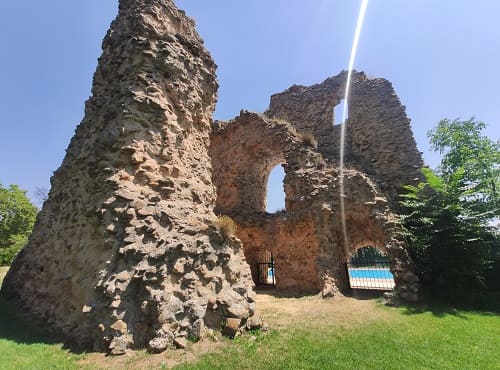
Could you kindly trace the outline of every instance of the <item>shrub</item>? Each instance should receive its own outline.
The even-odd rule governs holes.
[[[403,196],[403,235],[407,241],[410,253],[421,279],[423,292],[432,297],[454,303],[468,303],[479,307],[491,297],[500,295],[500,234],[491,225],[497,222],[500,215],[500,142],[496,142],[483,135],[484,123],[472,118],[466,121],[445,119],[440,121],[436,128],[427,133],[433,150],[443,154],[439,168],[435,173],[427,168],[422,169],[424,181],[416,186],[406,186]]]
[[[12,246],[5,248],[0,248],[0,266],[7,266],[11,265],[11,264],[19,252],[24,246],[27,242],[27,238],[23,238],[23,239],[18,241]]]
[[[229,216],[225,215],[221,215],[217,216],[217,221],[216,225],[219,231],[222,235],[224,238],[228,239],[236,234],[237,229],[237,225],[236,224]]]
[[[313,148],[317,148],[317,142],[313,134],[307,132],[300,134],[303,143]]]

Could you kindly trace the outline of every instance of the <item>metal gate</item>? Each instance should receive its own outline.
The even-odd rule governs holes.
[[[390,270],[390,262],[388,257],[381,254],[379,251],[373,252],[374,248],[368,248],[370,247],[358,250],[349,261],[345,263],[349,284],[349,288],[363,290],[392,290],[395,285],[393,274]]]
[[[274,258],[271,252],[264,257],[262,261],[258,262],[258,284],[263,285],[276,286],[275,267]]]

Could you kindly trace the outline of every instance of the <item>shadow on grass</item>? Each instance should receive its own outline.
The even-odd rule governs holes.
[[[277,298],[301,298],[311,296],[316,296],[319,294],[316,292],[312,292],[296,290],[279,290],[272,286],[257,286],[255,289],[256,293],[271,296]]]
[[[16,305],[6,299],[5,295],[0,292],[0,339],[5,339],[20,344],[39,344],[54,345],[61,344],[62,348],[76,354],[81,354],[86,352],[85,350],[73,343],[65,341],[62,336],[52,332],[46,327],[46,322],[35,319],[26,314],[22,313]],[[0,268],[0,290],[5,276],[9,268],[2,266]]]
[[[448,315],[451,315],[465,319],[468,319],[466,313],[472,313],[483,316],[498,316],[500,313],[500,297],[498,293],[474,298],[473,299],[464,297],[462,300],[454,299],[446,300],[448,301],[429,298],[422,302],[414,304],[405,304],[401,306],[404,308],[403,314],[410,315],[420,314],[430,312],[437,317],[444,317]]]
[[[461,318],[468,319],[463,312],[457,309],[445,304],[439,303],[419,303],[417,304],[405,304],[400,307],[404,308],[403,314],[408,315],[414,315],[421,314],[429,312],[436,317],[444,317],[448,315],[452,315]]]
[[[2,295],[0,295],[0,339],[5,339],[20,344],[34,344],[61,345],[63,350],[67,350],[75,354],[82,354],[88,351],[73,343],[67,341],[60,335],[49,330],[44,321],[34,319],[25,314],[20,313],[18,308],[10,302]]]
[[[258,286],[254,289],[258,294],[271,296],[277,298],[302,298],[309,297],[320,296],[319,292],[312,291],[292,290],[289,289],[285,290],[279,290],[272,286]],[[343,293],[345,296],[357,299],[364,300],[378,299],[382,297],[385,291],[378,290],[362,289],[353,289]]]
[[[2,296],[0,296],[0,338],[15,341],[13,342],[28,344],[40,343],[47,344],[55,344],[60,342],[57,337],[51,335],[42,327],[41,323],[29,322],[28,318],[23,316],[18,313],[15,306],[9,302]]]
[[[381,290],[369,289],[350,289],[344,293],[345,296],[353,298],[360,300],[369,300],[378,299],[382,298],[384,294],[386,291]]]

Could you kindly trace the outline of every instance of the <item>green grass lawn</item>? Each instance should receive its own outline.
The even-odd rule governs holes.
[[[14,307],[6,302],[0,296],[0,369],[4,370],[15,369],[34,369],[38,370],[47,369],[73,369],[77,368],[76,361],[82,356],[73,354],[63,348],[62,343],[55,343],[53,339],[41,330],[31,325],[27,324],[16,315]],[[0,285],[7,271],[7,267],[0,267]]]
[[[267,334],[258,333],[237,338],[219,352],[204,356],[197,363],[181,365],[178,369],[383,369],[500,369],[500,317],[494,313],[458,311],[450,309],[425,309],[389,308],[373,303],[373,307],[365,305],[369,310],[339,318],[337,313],[309,313],[307,308],[286,322],[282,320],[284,312],[267,312],[271,326],[275,323],[279,330],[272,330]],[[27,324],[17,316],[12,306],[0,299],[0,369],[70,369],[79,368],[78,361],[87,356],[74,354],[63,348],[62,344],[55,342],[41,330]],[[162,356],[170,356],[168,352],[158,356],[143,354],[145,362],[152,364],[149,368],[161,368]],[[112,358],[106,361],[105,367],[126,368],[122,365],[115,365]],[[0,268],[0,285],[7,268]],[[376,311],[370,318],[365,318],[364,313]],[[287,302],[297,305],[301,304],[301,299]],[[157,360],[148,361],[149,356]],[[354,323],[343,322],[352,319]],[[330,304],[340,304],[333,300]],[[309,304],[315,304],[311,298]]]
[[[431,312],[410,313],[403,309],[379,308],[393,311],[393,320],[388,322],[373,323],[353,329],[339,329],[326,323],[322,329],[311,330],[304,321],[304,328],[278,332],[274,331],[267,335],[258,335],[255,341],[244,338],[240,339],[221,353],[208,355],[196,364],[182,365],[175,369],[366,369],[500,369],[500,318],[494,314],[454,312],[449,314],[436,315]]]

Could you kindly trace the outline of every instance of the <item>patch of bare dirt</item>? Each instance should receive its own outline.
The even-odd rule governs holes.
[[[359,299],[348,297],[337,297],[326,299],[316,296],[309,296],[297,298],[283,297],[277,296],[271,293],[261,292],[257,296],[257,306],[263,317],[265,322],[272,328],[277,329],[300,327],[315,327],[328,325],[346,328],[353,328],[370,322],[383,320],[394,319],[394,315],[381,307],[375,299]]]
[[[227,340],[223,339],[216,342],[206,339],[197,343],[190,343],[186,349],[168,350],[160,354],[150,354],[144,350],[138,351],[130,351],[121,356],[110,356],[100,353],[89,353],[79,364],[85,369],[104,369],[121,370],[127,369],[131,370],[168,369],[183,363],[191,363],[196,361],[203,355],[219,351],[227,344]]]

